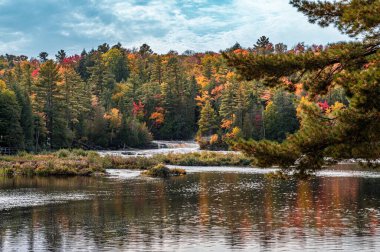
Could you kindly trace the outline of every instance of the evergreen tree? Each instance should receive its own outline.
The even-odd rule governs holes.
[[[16,96],[20,109],[20,126],[22,127],[23,137],[23,141],[25,144],[25,148],[28,150],[33,150],[34,146],[34,116],[32,110],[32,106],[28,94],[22,91],[19,86],[15,86],[14,88]]]
[[[257,41],[255,45],[254,46],[254,50],[259,54],[265,55],[268,54],[272,53],[274,50],[273,45],[266,36],[261,36]]]
[[[62,49],[60,50],[59,50],[55,56],[57,61],[57,62],[62,63],[66,57],[66,52]]]
[[[90,102],[91,97],[90,96],[89,90],[87,90],[86,85],[81,79],[78,73],[74,69],[70,68],[65,68],[63,74],[63,81],[62,92],[64,100],[65,114],[66,122],[70,129],[74,131],[74,127],[79,123],[79,118],[81,114],[89,112]]]
[[[27,95],[31,95],[33,86],[34,86],[32,76],[33,69],[30,63],[25,63],[23,64],[22,65],[22,74],[21,81],[20,83],[23,90],[23,91],[27,93]]]
[[[91,76],[88,82],[93,90],[93,94],[99,97],[101,103],[108,111],[112,106],[112,95],[116,85],[114,76],[106,66],[98,53],[94,66],[90,68]]]
[[[48,59],[47,60],[48,54],[47,52],[41,52],[39,55],[40,61],[43,63],[45,63]]]
[[[61,125],[65,122],[63,121],[62,108],[62,94],[59,89],[58,83],[62,80],[58,67],[52,60],[48,60],[41,66],[39,75],[39,79],[36,84],[37,92],[36,91],[37,96],[36,97],[39,107],[40,111],[44,113],[45,117],[45,122],[48,135],[48,143],[49,148],[62,147],[67,145],[66,132],[67,134],[65,127]]]
[[[83,80],[86,81],[89,79],[90,75],[89,68],[93,65],[89,55],[87,54],[86,50],[83,50],[81,54],[81,58],[77,67],[76,70],[80,75]]]
[[[23,148],[24,146],[24,142],[22,129],[20,123],[20,108],[17,102],[16,96],[14,92],[6,88],[4,82],[0,80],[0,146]]]
[[[226,120],[230,120],[232,123],[234,119],[233,117],[235,112],[235,99],[234,87],[232,83],[227,83],[224,88],[223,94],[221,100],[221,104],[219,112],[220,116]]]
[[[199,125],[199,129],[198,134],[201,136],[210,136],[215,133],[218,127],[217,118],[217,116],[214,109],[211,104],[210,101],[206,101],[206,102],[201,111],[200,115],[200,119],[198,123]]]
[[[266,108],[264,116],[265,116],[265,123],[266,139],[277,141],[282,141],[286,139],[287,134],[293,134],[297,129],[298,131],[299,124],[296,113],[296,108],[293,102],[294,97],[288,94],[284,91],[280,89],[275,93],[273,98],[269,105]]]
[[[275,54],[264,57],[260,55],[250,55],[243,57],[239,55],[224,55],[228,58],[230,66],[235,66],[246,79],[261,79],[265,85],[272,87],[277,86],[285,86],[288,90],[295,91],[297,83],[302,82],[308,96],[304,97],[298,105],[297,112],[301,122],[300,130],[290,136],[281,144],[270,142],[242,141],[235,146],[254,156],[262,166],[279,165],[285,168],[293,167],[302,175],[321,168],[325,164],[326,156],[338,160],[346,158],[362,158],[367,160],[370,165],[380,156],[379,99],[380,99],[379,86],[380,75],[379,68],[379,47],[380,5],[378,1],[364,1],[360,0],[331,2],[321,1],[293,0],[292,4],[309,17],[309,20],[322,26],[334,25],[344,33],[353,36],[361,35],[365,39],[361,42],[338,43],[330,45],[320,52],[297,50],[284,54]],[[349,98],[349,106],[338,104],[322,110],[317,104],[318,96],[326,94],[330,89],[337,86],[342,87]]]
[[[128,79],[129,75],[128,63],[126,58],[121,50],[117,48],[113,48],[103,55],[103,58],[105,62],[106,67],[108,67],[110,71],[115,77],[116,82],[126,81]]]

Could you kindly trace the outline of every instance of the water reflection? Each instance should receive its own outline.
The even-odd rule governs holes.
[[[18,195],[28,189],[31,195],[81,194],[84,198],[66,198],[59,202],[48,202],[42,206],[19,207],[0,211],[0,250],[100,250],[107,251],[112,249],[137,251],[142,250],[177,251],[209,250],[218,251],[235,249],[244,250],[294,250],[298,249],[315,250],[329,250],[339,248],[350,250],[376,251],[380,249],[379,228],[380,192],[378,188],[379,179],[354,177],[319,177],[311,181],[272,181],[259,174],[235,173],[215,173],[206,172],[190,174],[186,177],[174,178],[169,180],[130,178],[124,180],[111,178],[82,178],[54,179],[36,178],[27,180],[22,178],[10,179],[0,178],[0,203],[7,199],[4,195]]]

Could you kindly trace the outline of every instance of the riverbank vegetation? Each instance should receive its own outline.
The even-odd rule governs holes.
[[[253,166],[254,164],[254,159],[239,153],[219,152],[204,151],[202,152],[198,152],[182,154],[178,154],[172,153],[165,155],[157,155],[152,158],[156,159],[165,164],[171,165],[188,166],[240,166],[238,167]]]
[[[176,168],[170,169],[163,164],[161,163],[147,170],[142,172],[143,175],[149,176],[153,177],[166,178],[174,176],[181,176],[186,175],[186,171],[184,169]]]
[[[127,157],[107,155],[103,157],[96,152],[80,150],[81,149],[68,150],[64,149],[56,152],[48,152],[35,155],[26,153],[21,153],[15,156],[0,156],[0,174],[4,175],[41,176],[71,176],[75,175],[84,176],[88,176],[96,174],[105,174],[106,169],[122,169],[145,170],[149,170],[162,164],[167,165],[190,166],[249,166],[253,165],[253,160],[241,154],[228,154],[213,152],[208,152],[181,154],[157,155],[150,157]]]
[[[98,175],[105,174],[105,169],[110,167],[108,160],[102,158],[95,152],[88,152],[81,150],[74,150],[70,151],[66,150],[62,150],[51,153],[43,153],[36,155],[22,153],[16,156],[0,156],[0,174],[10,176],[15,176],[19,175],[24,176],[88,176],[98,174]]]

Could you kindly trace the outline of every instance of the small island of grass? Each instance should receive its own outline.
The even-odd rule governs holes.
[[[174,176],[181,176],[186,175],[186,171],[184,169],[176,168],[170,169],[163,164],[161,163],[147,170],[142,172],[142,175],[145,175],[153,177],[166,178]]]

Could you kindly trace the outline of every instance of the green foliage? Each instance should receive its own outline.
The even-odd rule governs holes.
[[[109,68],[111,72],[115,77],[115,81],[118,82],[124,81],[128,79],[129,75],[128,63],[122,51],[118,48],[113,48],[103,55],[103,58],[105,62],[105,65]]]
[[[278,90],[274,95],[271,102],[266,108],[264,115],[265,121],[265,138],[269,140],[280,141],[280,142],[286,139],[287,134],[293,134],[299,128],[299,124],[296,113],[296,108],[293,101],[295,99],[292,95],[288,94],[282,90]]]
[[[246,79],[252,79],[261,80],[266,86],[273,87],[281,86],[293,92],[301,81],[307,94],[298,105],[297,112],[300,119],[300,130],[289,136],[280,144],[273,142],[265,141],[259,142],[242,140],[235,144],[236,148],[254,156],[260,166],[279,165],[286,169],[295,169],[300,176],[319,169],[326,165],[325,158],[333,158],[337,160],[348,158],[362,158],[371,163],[380,157],[379,98],[380,100],[379,85],[380,81],[379,58],[379,27],[380,23],[379,14],[380,6],[378,1],[365,1],[359,0],[330,2],[298,0],[293,0],[292,4],[309,17],[310,22],[317,22],[322,26],[333,24],[343,32],[352,36],[365,35],[365,40],[361,42],[339,43],[330,45],[325,48],[311,48],[307,49],[300,45],[285,54],[259,55],[251,54],[247,55],[225,54],[231,66],[235,66]],[[317,105],[321,97],[327,97],[331,91],[340,87],[347,96],[348,102],[329,104],[325,108]],[[274,108],[268,107],[269,112]]]
[[[320,26],[325,27],[331,24],[337,27],[341,31],[354,37],[360,34],[366,34],[364,35],[374,36],[378,35],[380,22],[380,18],[378,14],[380,11],[380,4],[377,0],[371,1],[362,0],[340,1],[336,2],[320,1],[315,2],[303,0],[293,0],[289,2],[300,11],[306,15],[311,23],[318,23]]]
[[[23,148],[24,140],[22,136],[23,131],[20,124],[20,108],[17,102],[16,96],[14,92],[9,90],[4,87],[0,87],[0,146]]]
[[[209,136],[215,133],[218,126],[217,120],[217,116],[210,102],[211,101],[207,101],[204,107],[202,108],[199,123],[199,131],[198,133],[202,136]]]

